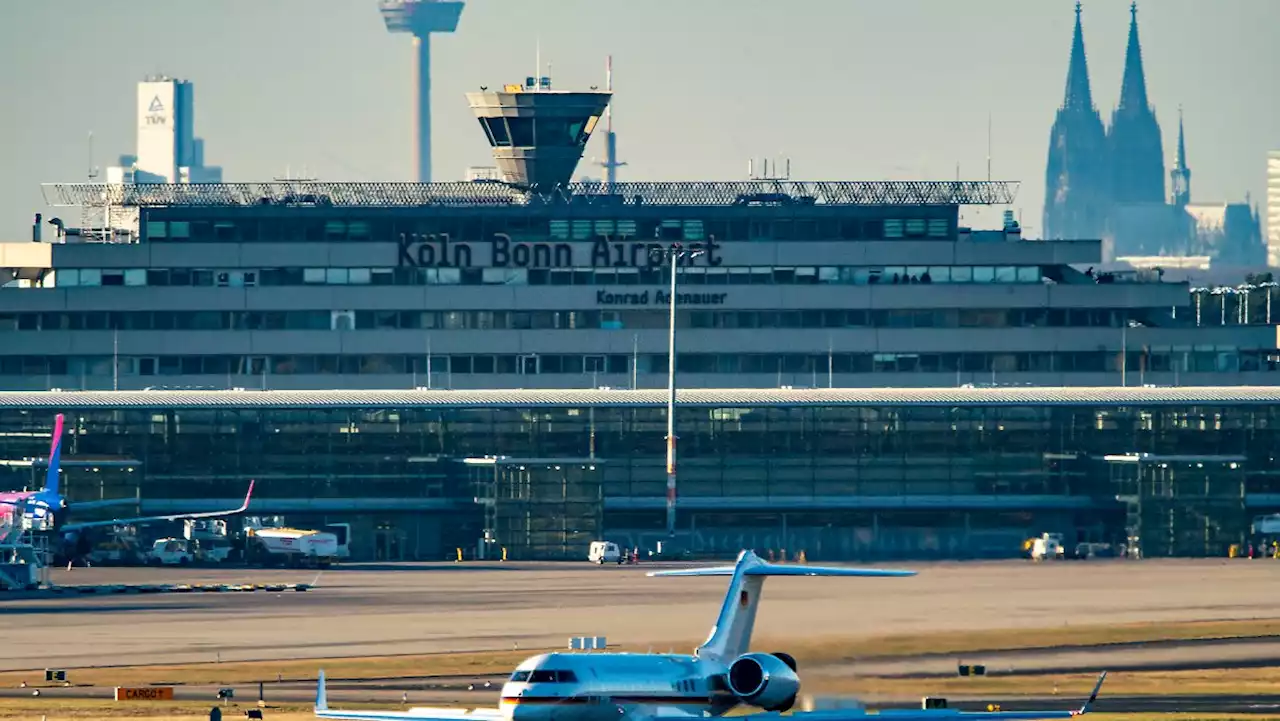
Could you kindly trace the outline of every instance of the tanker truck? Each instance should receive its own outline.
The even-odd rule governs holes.
[[[344,555],[345,543],[340,544],[338,534],[325,531],[293,528],[286,525],[281,516],[266,517],[245,517],[243,527],[245,560],[252,565],[327,568]]]

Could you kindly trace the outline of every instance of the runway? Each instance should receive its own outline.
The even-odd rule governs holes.
[[[500,682],[495,682],[486,690],[467,691],[465,686],[444,690],[427,689],[421,684],[406,680],[399,682],[330,682],[326,685],[328,700],[334,707],[357,708],[362,704],[406,702],[408,706],[437,705],[461,708],[495,708],[499,697]],[[1092,709],[1098,713],[1149,713],[1280,714],[1280,694],[1223,696],[1188,695],[1148,696],[1107,696],[1105,689]],[[965,711],[986,710],[993,702],[1006,711],[1031,710],[1068,710],[1080,708],[1089,690],[1084,689],[1078,694],[1066,693],[1054,696],[974,697],[947,696],[949,707]],[[920,698],[868,698],[809,696],[798,703],[796,707],[816,710],[856,706],[872,709],[895,709],[920,708]],[[259,697],[257,684],[227,686],[183,686],[175,688],[174,699],[178,701],[215,701],[220,688],[234,688],[237,703],[253,703]],[[310,705],[315,699],[315,683],[286,682],[282,684],[269,683],[264,686],[264,698],[268,704]],[[41,690],[41,696],[52,702],[62,699],[111,699],[113,690],[108,688],[53,688]],[[27,689],[0,688],[0,698],[31,698],[31,691]],[[928,694],[923,686],[921,696]]]
[[[598,567],[586,564],[430,564],[352,565],[328,571],[159,569],[83,569],[54,571],[55,583],[315,583],[308,593],[120,595],[0,601],[6,636],[0,647],[0,670],[363,656],[563,647],[570,635],[604,635],[611,644],[652,645],[653,651],[689,650],[704,638],[725,592],[724,578],[647,578],[648,567]],[[1280,608],[1258,601],[1271,596],[1280,563],[1223,559],[1187,561],[1111,561],[1058,563],[996,562],[882,565],[918,569],[920,576],[898,579],[800,578],[774,579],[767,584],[756,627],[761,643],[977,629],[1040,628],[1074,625],[1280,617]],[[1110,659],[1143,666],[1176,663],[1265,663],[1280,657],[1280,639],[1218,646],[1178,644],[1107,650]],[[1092,650],[1078,652],[990,653],[985,663],[1028,671],[1067,664],[1095,670],[1102,659]],[[907,659],[858,659],[853,670],[888,675],[954,674],[954,659],[944,656]]]

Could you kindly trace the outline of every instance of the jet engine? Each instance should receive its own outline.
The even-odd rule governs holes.
[[[784,712],[790,709],[795,701],[801,684],[795,671],[795,661],[787,654],[750,653],[737,658],[730,667],[727,680],[730,691],[745,703],[770,711]]]

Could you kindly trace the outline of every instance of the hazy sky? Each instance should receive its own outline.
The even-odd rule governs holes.
[[[462,95],[469,90],[519,81],[532,72],[538,40],[557,87],[603,86],[605,55],[615,56],[615,117],[624,180],[745,178],[749,156],[789,156],[794,179],[943,179],[986,176],[988,113],[994,126],[994,176],[1023,181],[1015,206],[1030,234],[1039,235],[1049,128],[1063,93],[1074,13],[1072,0],[630,0],[470,0],[457,33],[433,41],[435,179],[460,179],[468,165],[492,165],[484,138]],[[227,181],[264,180],[303,168],[324,180],[412,180],[410,38],[387,34],[373,0],[2,0],[0,18],[0,240],[26,240],[32,211],[43,210],[39,183],[84,180],[89,162],[88,133],[94,131],[94,164],[105,167],[134,148],[135,82],[159,71],[195,82],[196,134],[206,139],[206,162],[223,166]],[[1170,156],[1176,140],[1177,107],[1185,106],[1194,201],[1264,199],[1265,152],[1280,147],[1280,97],[1274,81],[1280,66],[1280,0],[1146,0],[1138,9],[1149,87]],[[1083,9],[1094,96],[1107,119],[1117,100],[1129,17],[1127,0],[1088,0]],[[580,174],[604,151],[598,134],[588,148]]]

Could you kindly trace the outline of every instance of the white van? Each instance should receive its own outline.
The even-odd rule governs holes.
[[[617,544],[613,542],[601,541],[591,542],[589,551],[588,560],[597,564],[612,563],[623,564],[623,555]]]

